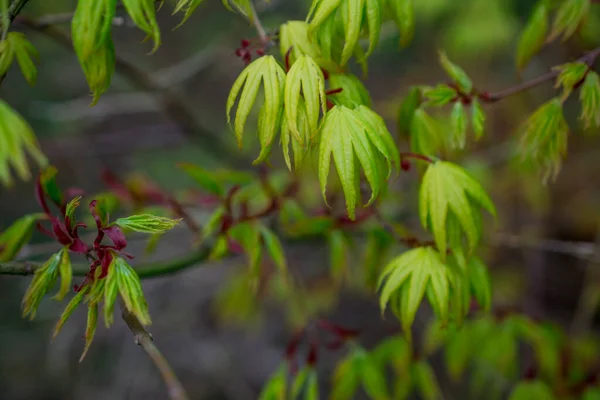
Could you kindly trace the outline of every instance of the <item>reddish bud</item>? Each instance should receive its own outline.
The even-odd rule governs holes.
[[[307,365],[311,367],[315,365],[318,359],[318,349],[316,344],[315,343],[311,343],[310,349],[307,358],[307,362],[306,360]]]
[[[264,56],[265,52],[264,49],[260,48],[258,49],[256,49],[256,54],[259,56]]]
[[[245,48],[249,47],[250,43],[250,41],[246,39],[242,39],[241,42],[242,49],[243,48]]]
[[[409,171],[411,167],[410,161],[405,159],[402,159],[400,165],[402,170],[405,171]]]

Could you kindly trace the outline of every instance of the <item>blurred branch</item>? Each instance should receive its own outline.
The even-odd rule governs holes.
[[[495,93],[485,92],[480,93],[478,97],[483,101],[490,103],[499,101],[507,97],[533,88],[554,79],[559,75],[560,71],[555,69],[550,72],[538,77],[520,84]],[[587,64],[591,68],[600,54],[600,47],[598,47],[573,62],[578,62]]]
[[[168,275],[193,267],[208,260],[212,249],[211,244],[205,244],[199,249],[179,258],[166,261],[150,263],[136,266],[135,269],[140,278],[149,278]],[[0,275],[17,275],[24,276],[33,274],[38,269],[42,267],[44,263],[34,262],[22,261],[20,262],[4,262],[0,263]],[[73,276],[84,277],[89,271],[89,265],[85,264],[72,264]]]
[[[188,398],[182,385],[174,373],[168,362],[155,345],[151,334],[147,331],[134,314],[131,313],[121,302],[122,318],[134,335],[136,344],[140,345],[159,371],[166,386],[167,386],[169,399],[174,400],[187,400]]]
[[[596,268],[586,268],[582,282],[582,287],[570,329],[571,334],[579,334],[586,333],[591,327],[595,315],[598,309],[600,297],[600,275]],[[600,254],[596,253],[590,259],[589,266],[600,264]],[[596,248],[600,248],[600,230],[596,237],[596,243],[594,244]]]
[[[596,244],[592,242],[584,242],[566,241],[550,239],[539,239],[531,240],[519,235],[501,234],[497,234],[492,237],[491,243],[486,243],[491,246],[503,246],[520,249],[525,248],[533,249],[547,252],[564,254],[585,260],[590,260],[598,256],[598,249]]]

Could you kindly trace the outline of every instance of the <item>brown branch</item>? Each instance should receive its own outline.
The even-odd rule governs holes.
[[[187,400],[188,397],[182,385],[173,371],[166,359],[161,353],[154,343],[152,335],[147,331],[134,314],[130,312],[121,302],[122,317],[134,336],[136,344],[142,347],[145,352],[159,371],[166,386],[168,391],[168,398],[172,400]]]
[[[488,92],[483,92],[478,95],[479,99],[489,103],[493,103],[501,100],[509,96],[531,89],[554,79],[559,75],[560,71],[556,69],[536,78],[530,80],[518,85],[508,88],[504,90],[492,93]],[[591,68],[600,54],[600,46],[574,61],[587,64]]]

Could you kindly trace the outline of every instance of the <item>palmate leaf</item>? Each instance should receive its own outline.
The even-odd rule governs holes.
[[[0,182],[6,186],[11,186],[13,182],[11,171],[11,166],[21,180],[26,180],[30,179],[31,175],[27,160],[27,154],[33,158],[37,164],[42,168],[46,167],[48,163],[47,159],[41,151],[37,140],[30,126],[21,115],[20,115],[5,102],[0,98]]]
[[[426,100],[423,107],[436,106],[442,106],[447,104],[455,100],[458,95],[457,90],[445,84],[440,84],[435,87],[424,90],[423,95]]]
[[[44,218],[45,214],[29,214],[20,218],[14,222],[5,230],[0,235],[0,262],[4,262],[13,260],[22,248],[30,239],[36,222]]]
[[[475,97],[471,104],[471,124],[476,140],[480,139],[484,131],[484,127],[486,116],[480,102]]]
[[[439,55],[440,62],[443,68],[452,80],[456,83],[458,87],[463,93],[467,94],[471,93],[473,88],[471,80],[462,68],[450,61],[446,54],[444,52],[440,52]]]
[[[282,58],[288,57],[289,66],[293,65],[303,54],[313,59],[319,66],[331,71],[337,71],[341,69],[335,62],[326,59],[322,54],[321,50],[317,44],[308,37],[309,26],[307,22],[303,21],[288,21],[280,26],[279,39],[280,50]]]
[[[178,0],[173,12],[173,15],[179,12],[185,12],[184,16],[182,20],[179,24],[178,27],[185,23],[190,17],[197,7],[201,5],[204,0]]]
[[[546,181],[551,177],[555,179],[560,169],[562,158],[565,154],[567,149],[567,139],[569,128],[564,118],[561,98],[555,97],[542,105],[520,126],[519,133],[521,137],[520,146],[522,154],[522,158],[535,165],[539,168],[543,170],[543,180]]]
[[[414,6],[415,0],[384,0],[384,2],[392,16],[392,17],[400,32],[400,47],[406,47],[411,42],[414,35],[415,25],[415,17]]]
[[[7,72],[14,60],[16,58],[23,76],[30,85],[34,85],[37,77],[37,70],[34,64],[33,58],[37,59],[39,55],[35,48],[23,33],[15,32],[9,32],[5,40],[0,41],[0,76],[4,75]]]
[[[423,247],[408,251],[392,260],[385,268],[379,279],[378,285],[381,291],[380,298],[380,306],[383,313],[390,300],[394,303],[408,342],[412,340],[411,327],[424,295],[426,295],[436,315],[443,321],[448,321],[449,317],[450,289],[451,285],[450,276],[452,272],[443,262],[439,253],[431,247]]]
[[[320,113],[325,114],[326,101],[324,83],[325,79],[321,70],[314,60],[308,56],[302,55],[298,59],[292,66],[287,74],[285,82],[284,99],[284,107],[286,119],[289,130],[300,144],[304,144],[298,126],[299,108],[304,105],[306,122],[309,129],[308,136],[311,137],[317,132],[319,125]],[[300,102],[301,97],[305,100]]]
[[[465,107],[463,103],[459,101],[454,103],[450,117],[452,137],[452,142],[453,146],[460,149],[464,149],[466,142],[467,127],[468,121],[467,112]]]
[[[372,192],[368,205],[376,198],[382,188],[383,181],[390,175],[392,162],[396,163],[399,157],[390,134],[384,125],[372,111],[363,106],[353,110],[343,106],[334,106],[327,114],[321,130],[321,140],[319,150],[319,180],[323,198],[327,201],[326,190],[332,156],[342,187],[346,201],[348,216],[354,221],[357,201],[359,191],[357,187],[360,178],[358,164],[362,167]],[[388,166],[387,171],[381,166],[385,160]]]
[[[588,64],[580,62],[573,63],[567,63],[554,68],[559,71],[559,74],[556,81],[555,88],[563,87],[563,94],[562,98],[563,103],[571,93],[576,85],[582,81],[589,69]]]
[[[596,127],[600,127],[600,76],[594,71],[589,71],[580,90],[580,100],[582,109],[580,118],[583,120],[586,128],[592,124]]]
[[[516,60],[517,68],[522,69],[528,64],[531,59],[544,45],[548,29],[549,8],[546,0],[539,0],[531,16],[528,21],[526,26],[518,41]]]
[[[139,215],[134,215],[124,218],[118,218],[112,225],[116,225],[122,228],[131,230],[136,232],[152,234],[162,234],[174,228],[183,219],[174,219],[147,214],[137,214]]]
[[[156,18],[156,0],[122,0],[122,3],[134,23],[149,36],[151,37],[154,42],[153,52],[157,50],[161,42],[161,37],[160,30]]]
[[[262,82],[264,89],[264,103],[261,108],[258,125],[258,136],[261,147],[261,151],[254,163],[263,162],[269,154],[273,142],[278,129],[283,109],[284,95],[285,72],[272,55],[268,55],[259,58],[247,66],[241,73],[234,83],[227,101],[227,121],[231,124],[231,112],[239,94],[239,101],[237,106],[234,124],[234,130],[239,147],[241,148],[245,124],[255,102]]]
[[[391,399],[387,387],[383,368],[377,364],[372,355],[360,346],[356,346],[351,351],[337,366],[334,373],[332,394],[330,398],[336,400],[349,400],[353,398],[360,385],[371,400],[387,400]]]
[[[371,106],[372,102],[370,95],[368,91],[360,80],[354,75],[350,73],[341,74],[337,73],[329,73],[329,84],[331,89],[342,89],[341,93],[337,93],[331,97],[332,103],[336,105],[343,105],[347,107],[352,108],[362,105],[369,107]]]
[[[343,31],[344,42],[340,57],[340,65],[345,66],[351,57],[360,46],[358,42],[363,30],[368,33],[369,45],[367,52],[363,55],[359,55],[359,59],[364,59],[372,53],[378,42],[381,24],[381,7],[380,0],[313,0],[307,19],[309,23],[309,35],[315,34],[321,38],[318,42],[329,41],[332,34],[336,30]],[[329,50],[325,51],[325,55],[331,54]]]
[[[419,107],[413,112],[410,128],[411,149],[414,153],[431,155],[434,154],[439,150],[443,143],[442,138],[442,127],[439,121],[430,116],[423,108]]]
[[[478,223],[479,206],[495,216],[496,210],[491,200],[485,192],[482,186],[457,165],[449,162],[438,161],[429,165],[422,182],[419,197],[419,213],[422,226],[433,233],[437,247],[441,254],[442,259],[445,259],[450,233],[454,233],[455,229],[448,229],[449,218],[455,218],[461,231],[466,234],[469,252],[473,251],[479,241],[481,234],[480,227]]]
[[[142,325],[147,325],[151,324],[151,320],[146,300],[144,296],[140,279],[136,271],[122,258],[113,253],[113,259],[109,267],[108,275],[113,274],[114,281],[105,280],[104,293],[108,302],[105,306],[105,309],[108,305],[109,310],[105,310],[105,319],[108,315],[107,326],[112,322],[112,317],[109,313],[114,302],[116,288],[122,299],[125,306],[131,313],[135,315]],[[114,286],[108,286],[114,284]]]
[[[560,5],[556,13],[553,23],[551,32],[548,40],[553,40],[562,35],[562,40],[565,41],[570,38],[580,25],[590,10],[591,0],[564,0]]]
[[[291,132],[290,124],[288,124],[286,114],[283,115],[281,126],[281,134],[280,138],[285,161],[290,171],[294,170],[299,171],[303,165],[306,158],[310,151],[313,144],[313,138],[310,133],[311,131],[307,114],[307,109],[304,105],[304,98],[299,98],[298,106],[299,104],[296,124],[301,140],[297,139],[296,135]],[[293,168],[292,165],[292,159],[290,153],[290,148],[293,155]]]

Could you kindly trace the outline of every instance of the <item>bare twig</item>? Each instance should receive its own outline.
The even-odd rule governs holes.
[[[173,371],[166,359],[161,353],[154,343],[152,335],[147,331],[134,314],[129,311],[121,302],[122,317],[134,336],[136,344],[140,345],[159,371],[167,388],[169,399],[174,400],[187,400],[188,397],[182,385]]]
[[[254,1],[250,0],[249,3],[252,15],[250,17],[251,23],[253,23],[263,45],[266,46],[270,44],[270,39],[266,32],[266,31],[259,17],[254,4]]]
[[[573,320],[570,327],[571,333],[576,334],[584,333],[589,330],[592,324],[594,316],[598,308],[600,297],[600,291],[598,288],[600,284],[600,275],[597,268],[586,268],[583,279],[583,287],[580,293],[577,306],[575,311]],[[600,252],[596,252],[589,262],[589,266],[597,267],[600,262]],[[594,246],[597,250],[600,246],[600,232],[598,232]]]

